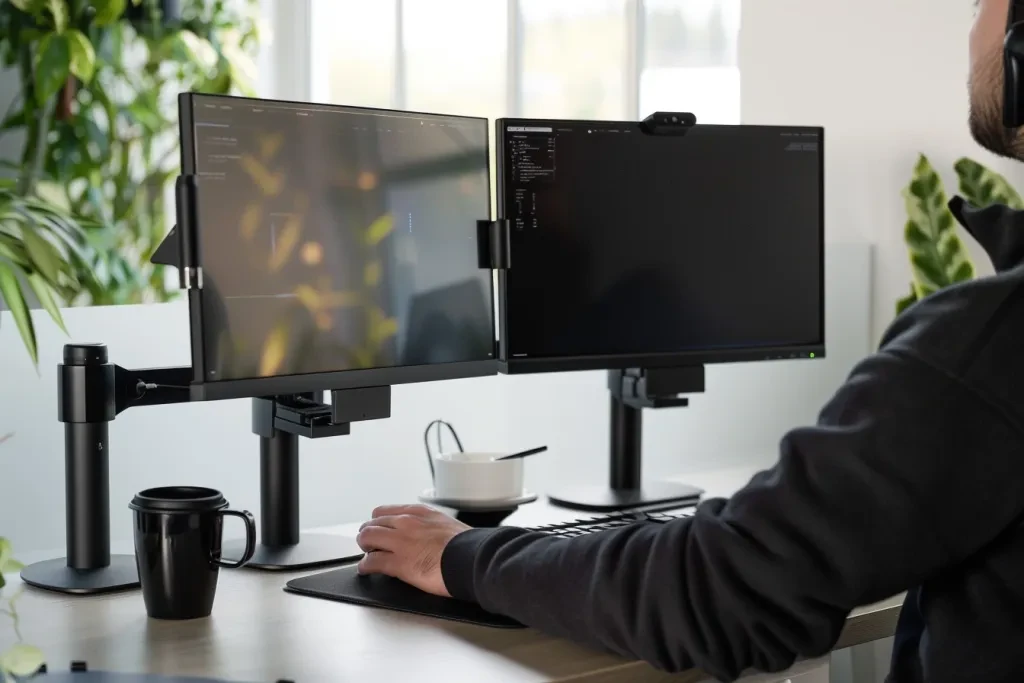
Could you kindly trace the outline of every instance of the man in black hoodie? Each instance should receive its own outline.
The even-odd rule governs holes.
[[[977,210],[956,199],[950,204],[955,216],[989,253],[997,274],[943,290],[906,310],[885,334],[879,351],[857,365],[813,426],[796,429],[782,439],[778,464],[757,476],[731,498],[705,500],[692,518],[661,525],[643,524],[565,541],[514,528],[469,529],[444,515],[419,506],[380,507],[359,533],[359,543],[367,552],[359,571],[391,575],[435,594],[473,601],[537,629],[675,671],[697,667],[722,680],[733,680],[749,669],[780,672],[800,658],[824,655],[834,646],[852,609],[906,592],[890,674],[892,683],[1024,681],[1024,457],[1024,215],[999,206]],[[1017,157],[1024,152],[1021,136],[1002,127],[1003,45],[1010,0],[981,0],[971,40],[971,129],[979,142],[999,154]]]

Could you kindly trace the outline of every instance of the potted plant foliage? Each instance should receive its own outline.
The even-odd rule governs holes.
[[[0,298],[12,312],[31,355],[35,358],[35,338],[26,300],[38,301],[60,324],[57,305],[138,303],[168,301],[178,294],[149,259],[170,228],[165,198],[178,168],[176,96],[180,91],[251,94],[258,37],[258,0],[6,0],[0,3],[0,66],[15,70],[20,87],[8,111],[0,118],[0,136],[18,134],[23,141],[19,155],[0,162]]]
[[[948,207],[947,197],[941,178],[926,156],[921,155],[913,171],[911,182],[903,191],[908,217],[904,233],[913,276],[909,294],[897,302],[896,311],[901,312],[917,301],[945,287],[974,278],[976,271],[965,246],[957,231],[957,222]],[[995,204],[1003,204],[1015,209],[1024,209],[1024,201],[1003,176],[968,158],[960,158],[954,166],[958,179],[960,194],[971,205],[982,208]]]
[[[38,648],[24,643],[19,629],[16,605],[18,593],[10,597],[5,596],[6,585],[4,575],[20,571],[23,565],[14,559],[11,545],[7,539],[0,535],[0,618],[9,620],[16,640],[12,646],[6,649],[0,648],[0,680],[4,683],[12,682],[15,676],[21,677],[35,674],[44,662],[43,654]],[[0,435],[0,446],[12,436],[11,435]]]

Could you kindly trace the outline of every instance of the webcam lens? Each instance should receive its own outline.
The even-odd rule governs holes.
[[[678,117],[674,116],[671,119],[672,123],[678,123]]]

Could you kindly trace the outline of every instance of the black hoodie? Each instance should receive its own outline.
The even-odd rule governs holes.
[[[564,541],[515,528],[467,531],[451,541],[442,555],[443,579],[452,595],[514,618],[534,628],[674,671],[697,667],[724,681],[751,669],[779,672],[799,658],[820,656],[832,650],[851,610],[909,590],[900,619],[890,678],[893,683],[1016,682],[1024,680],[1024,527],[1018,527],[1024,506],[1024,215],[999,206],[977,210],[954,198],[952,212],[989,253],[998,274],[940,291],[906,310],[887,331],[879,351],[858,364],[812,426],[795,429],[782,438],[778,464],[756,476],[731,498],[704,500],[693,517],[664,525],[639,525]]]

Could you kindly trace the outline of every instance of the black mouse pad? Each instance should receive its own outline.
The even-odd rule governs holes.
[[[510,618],[490,613],[473,603],[431,595],[393,578],[379,575],[359,576],[354,565],[291,580],[286,585],[285,590],[293,593],[331,600],[387,609],[490,627],[505,628],[523,628],[522,624]]]

